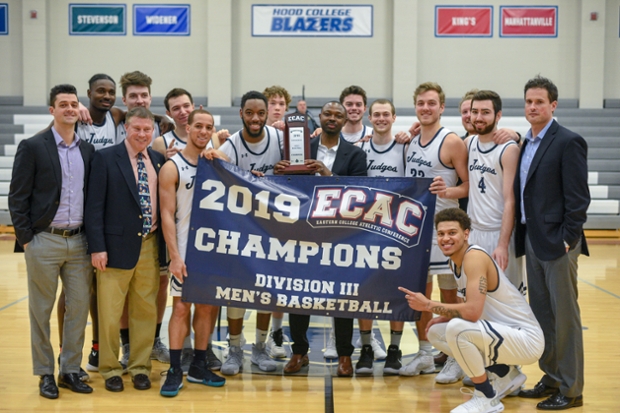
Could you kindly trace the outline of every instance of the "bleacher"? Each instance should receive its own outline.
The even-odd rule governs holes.
[[[584,136],[589,145],[588,158],[589,173],[588,178],[592,200],[588,213],[588,221],[585,227],[589,229],[620,229],[620,106],[612,102],[606,102],[605,109],[579,109],[575,99],[560,100],[555,115],[557,120],[563,125]],[[0,97],[0,224],[11,224],[8,209],[8,194],[15,152],[20,141],[29,137],[48,126],[52,119],[47,107],[24,107],[21,98],[9,97]],[[518,99],[506,99],[504,103],[503,116],[498,126],[513,129],[524,135],[530,127],[523,115],[523,101]],[[232,134],[242,127],[239,116],[239,108],[240,98],[235,98],[233,108],[208,108],[214,115],[217,129],[228,129]],[[465,133],[457,110],[459,99],[447,99],[445,112],[442,118],[442,125],[461,135]],[[407,131],[416,118],[413,107],[397,108],[397,119],[393,129]],[[308,98],[307,103],[314,115],[318,114],[321,104],[333,98]],[[151,109],[154,113],[163,114],[165,110],[162,98],[153,98]],[[195,98],[196,106],[207,104],[207,98]],[[294,98],[292,108],[299,98]],[[88,104],[87,100],[81,99],[83,104]],[[369,124],[367,119],[363,122]]]

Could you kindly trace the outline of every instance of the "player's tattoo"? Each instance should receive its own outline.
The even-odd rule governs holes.
[[[448,309],[442,306],[436,306],[431,308],[431,312],[438,315],[443,316],[450,318],[463,318],[458,310]]]
[[[487,290],[487,281],[486,277],[482,276],[480,279],[479,284],[479,290],[481,294],[485,294],[486,296]]]

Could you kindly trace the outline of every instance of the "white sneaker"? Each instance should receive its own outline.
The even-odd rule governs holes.
[[[420,350],[414,357],[412,361],[408,364],[400,369],[399,374],[403,376],[416,376],[420,374],[430,374],[435,372],[435,366],[432,353]]]
[[[221,373],[225,375],[235,375],[243,370],[244,353],[241,347],[234,346],[230,346],[229,351],[228,357],[224,363],[221,368]]]
[[[258,344],[252,344],[252,350],[251,363],[258,366],[260,370],[267,372],[276,371],[276,362],[270,358],[267,353],[265,343],[260,343]]]
[[[494,413],[504,411],[504,406],[498,397],[496,397],[489,399],[481,392],[474,389],[472,398],[468,401],[451,410],[451,413]],[[472,390],[465,388],[461,388],[461,392],[464,394],[472,394]]]
[[[244,335],[242,332],[240,342],[240,348],[243,348],[246,344],[246,340]],[[222,354],[224,358],[228,358],[229,349],[230,347],[230,343],[229,346],[224,349]],[[229,343],[229,335],[227,335],[226,339]]]
[[[382,347],[380,343],[375,337],[374,331],[372,334],[371,344],[374,354],[374,360],[383,360],[387,357],[387,353],[386,352]],[[361,337],[359,337],[355,344],[355,347],[361,349],[362,347]]]
[[[283,334],[282,329],[270,332],[270,333],[267,339],[266,346],[267,351],[269,355],[273,358],[287,358],[287,353],[284,347],[284,341],[289,342],[289,338]]]
[[[338,358],[338,354],[336,349],[335,338],[333,329],[331,329],[330,332],[329,338],[325,349],[323,352],[323,357],[327,359],[336,359]]]
[[[435,381],[441,384],[447,384],[454,383],[462,379],[465,375],[464,371],[461,368],[456,360],[452,357],[448,357],[446,362],[443,367],[440,373],[436,376]]]
[[[520,390],[521,386],[526,382],[526,376],[515,366],[510,366],[509,372],[503,377],[498,376],[494,373],[490,373],[489,378],[493,383],[493,385],[496,390],[498,399],[501,399],[512,393],[517,390]]]

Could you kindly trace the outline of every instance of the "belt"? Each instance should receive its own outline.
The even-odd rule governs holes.
[[[80,233],[84,232],[84,225],[80,226],[80,227],[72,229],[65,229],[52,227],[48,227],[42,230],[45,232],[47,232],[52,234],[59,235],[66,238],[71,237]]]

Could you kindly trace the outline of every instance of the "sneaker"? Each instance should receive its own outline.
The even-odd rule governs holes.
[[[170,362],[170,356],[169,351],[165,344],[161,340],[158,336],[154,342],[150,358],[152,360],[158,360],[159,362],[169,364]]]
[[[267,372],[276,371],[276,363],[271,359],[267,353],[266,346],[263,342],[258,344],[252,344],[252,350],[251,363],[258,366],[260,370]]]
[[[356,363],[355,370],[356,374],[373,374],[373,369],[374,353],[371,345],[364,345],[361,350],[360,356],[358,362]]]
[[[336,359],[338,358],[338,354],[336,349],[335,338],[333,329],[331,329],[330,332],[329,338],[325,349],[323,352],[323,357],[327,359]]]
[[[177,395],[179,391],[183,386],[183,374],[182,370],[177,370],[171,367],[166,374],[166,379],[163,385],[160,390],[160,395],[167,397],[173,397]]]
[[[99,366],[98,360],[99,362],[99,352],[93,348],[91,348],[91,351],[88,358],[88,362],[86,366],[86,370],[93,372],[97,372],[99,371],[98,364]]]
[[[508,394],[507,395],[507,396],[514,397],[518,396],[520,391],[525,389],[525,384],[522,384],[519,388]],[[516,369],[521,373],[523,373],[521,369],[521,366],[515,366]]]
[[[216,355],[214,354],[213,349],[211,344],[209,344],[207,348],[206,359],[206,365],[209,370],[214,371],[218,371],[221,369],[222,363]]]
[[[229,346],[224,349],[223,352],[223,356],[225,359],[228,358],[228,355],[230,347],[230,342],[228,334],[226,338],[229,344]],[[243,333],[241,335],[240,344],[240,348],[243,349],[247,342]]]
[[[510,366],[509,372],[503,377],[500,377],[494,373],[489,373],[489,378],[493,383],[494,388],[496,389],[497,395],[498,400],[503,398],[516,390],[519,390],[526,380],[526,376],[517,369],[516,366]]]
[[[388,348],[384,367],[383,372],[384,375],[399,375],[399,372],[402,367],[402,351],[395,345],[390,345]]]
[[[374,352],[374,360],[384,360],[387,356],[386,352],[383,349],[380,343],[376,338],[374,332],[372,333],[371,344],[372,348]],[[363,348],[362,347],[361,337],[360,336],[356,342],[355,347],[359,348]]]
[[[474,387],[475,385],[469,376],[465,375],[462,381],[463,386]]]
[[[464,371],[461,368],[456,360],[452,357],[448,357],[441,371],[435,378],[435,383],[446,384],[454,383],[462,379],[465,375]]]
[[[221,368],[222,374],[227,375],[235,375],[243,370],[244,353],[241,347],[234,346],[230,346],[228,356],[226,360],[223,364]]]
[[[193,349],[191,348],[184,348],[182,349],[181,358],[181,367],[183,374],[183,375],[187,375],[191,364],[193,360]]]
[[[271,332],[268,337],[266,344],[267,351],[269,355],[273,358],[287,358],[287,353],[283,345],[284,340],[285,336],[283,334],[282,329],[280,329]],[[285,341],[289,341],[287,336]]]
[[[420,374],[430,374],[435,372],[435,367],[433,357],[431,353],[420,350],[414,357],[412,361],[408,364],[400,369],[399,374],[403,376],[416,376]]]
[[[468,401],[451,410],[451,413],[494,413],[504,411],[504,406],[497,396],[490,399],[486,397],[483,393],[477,390],[472,391],[469,389],[462,388],[461,391],[464,394],[472,394],[472,398]]]
[[[207,369],[205,361],[198,362],[196,361],[191,364],[187,378],[187,380],[192,383],[198,383],[213,387],[222,387],[225,383],[225,378],[221,377]]]
[[[127,374],[128,370],[128,362],[130,354],[130,344],[128,343],[123,345],[122,346],[122,356],[120,362],[121,365],[123,369],[123,374]]]

